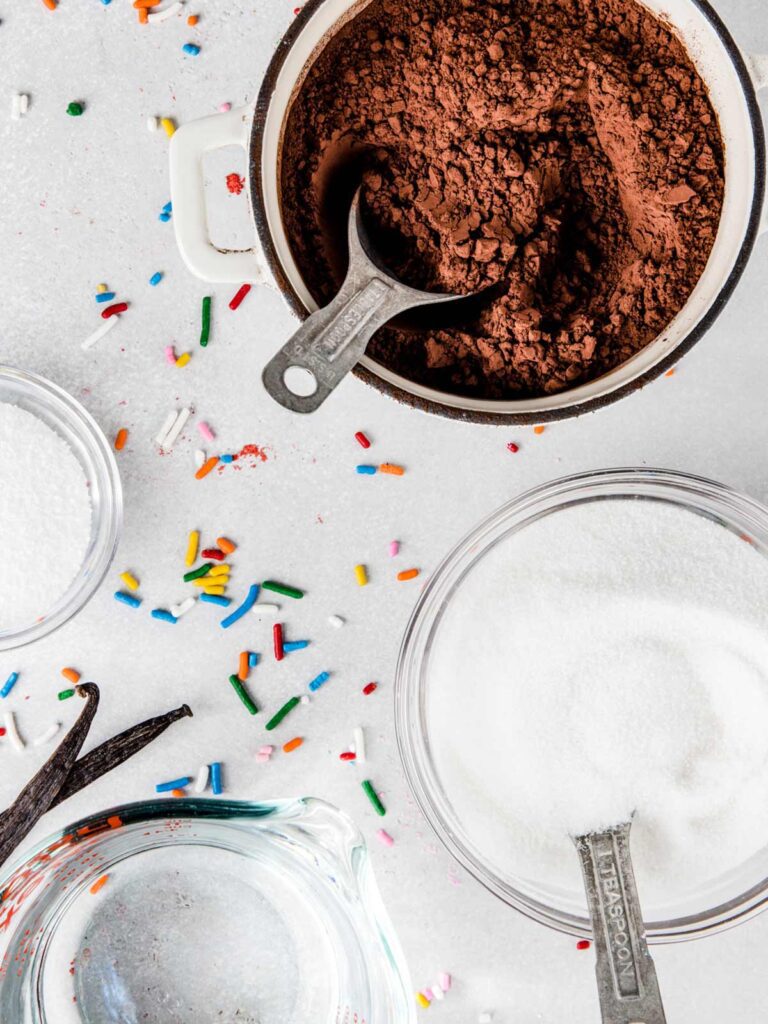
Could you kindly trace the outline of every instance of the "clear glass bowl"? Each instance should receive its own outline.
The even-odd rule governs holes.
[[[21,628],[0,629],[0,651],[18,647],[31,642],[55,630],[79,611],[91,597],[104,577],[114,557],[122,525],[122,491],[117,466],[109,444],[96,422],[76,400],[57,385],[35,374],[5,365],[0,365],[0,402],[14,404],[38,417],[64,439],[81,464],[87,480],[92,509],[91,534],[87,550],[79,572],[67,590],[40,619]]]
[[[497,510],[470,533],[442,561],[421,594],[405,632],[398,663],[395,693],[397,738],[407,778],[419,805],[440,839],[463,866],[489,890],[532,919],[579,938],[592,935],[582,893],[565,893],[541,881],[518,877],[501,877],[486,861],[464,829],[440,783],[431,753],[426,716],[428,667],[431,647],[442,617],[465,576],[500,543],[533,522],[569,506],[613,499],[653,500],[679,506],[718,523],[752,543],[763,555],[768,555],[768,509],[725,486],[703,478],[668,471],[629,468],[586,473],[557,480],[527,492]],[[720,931],[764,910],[768,899],[768,848],[700,889],[665,905],[657,919],[646,923],[650,942],[665,942],[689,939]]]
[[[313,799],[257,803],[194,799],[133,803],[81,821],[48,840],[5,873],[0,889],[0,1021],[16,1024],[136,1024],[146,1021],[180,1024],[412,1024],[414,1017],[402,954],[378,894],[364,840],[351,820],[327,803]]]

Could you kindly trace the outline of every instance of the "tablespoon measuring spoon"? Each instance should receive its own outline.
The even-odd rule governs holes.
[[[267,392],[281,405],[294,412],[311,413],[319,407],[364,354],[368,342],[376,330],[400,313],[416,307],[458,300],[467,296],[421,291],[405,285],[384,268],[377,256],[362,222],[359,187],[351,203],[347,226],[349,257],[348,271],[340,290],[330,304],[310,315],[264,369],[262,379]]]
[[[574,841],[579,855],[591,919],[596,955],[596,975],[603,1024],[667,1024],[653,961],[649,953],[629,849],[630,821],[603,831],[575,837]]]

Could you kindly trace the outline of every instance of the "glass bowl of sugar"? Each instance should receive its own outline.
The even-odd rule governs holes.
[[[41,377],[21,369],[0,364],[0,517],[7,557],[0,579],[0,651],[25,645],[55,630],[80,610],[97,589],[114,557],[122,524],[122,492],[117,466],[109,445],[98,425],[82,406],[60,387]]]
[[[482,884],[510,905],[543,924],[581,938],[592,934],[573,836],[632,820],[631,851],[650,943],[685,940],[719,931],[762,911],[768,899],[768,508],[718,483],[663,470],[615,469],[568,477],[531,490],[496,511],[461,541],[441,563],[418,601],[404,637],[396,676],[397,739],[409,783],[422,810],[447,848]]]

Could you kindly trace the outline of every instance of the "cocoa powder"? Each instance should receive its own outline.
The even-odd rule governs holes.
[[[362,179],[365,219],[384,260],[397,276],[416,287],[453,292],[482,291],[477,298],[381,329],[369,345],[369,355],[410,379],[445,391],[496,399],[551,394],[596,377],[621,364],[656,336],[684,305],[706,263],[716,235],[723,201],[723,152],[718,125],[704,85],[680,41],[669,28],[632,0],[426,0],[416,5],[397,0],[374,0],[332,37],[307,74],[286,124],[281,169],[283,214],[297,264],[314,297],[323,304],[332,297],[345,273],[344,223],[351,194]]]

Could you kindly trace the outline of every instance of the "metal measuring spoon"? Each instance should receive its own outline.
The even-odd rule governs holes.
[[[604,831],[575,837],[574,841],[579,854],[591,920],[596,953],[596,976],[603,1024],[667,1024],[653,961],[649,953],[629,849],[630,822],[615,826]]]
[[[316,410],[361,358],[372,335],[382,326],[398,314],[414,307],[462,299],[467,296],[421,291],[400,283],[379,261],[362,222],[359,187],[352,200],[348,218],[349,267],[341,289],[330,304],[310,315],[283,347],[265,367],[262,377],[267,392],[280,404],[293,412],[310,413]]]

